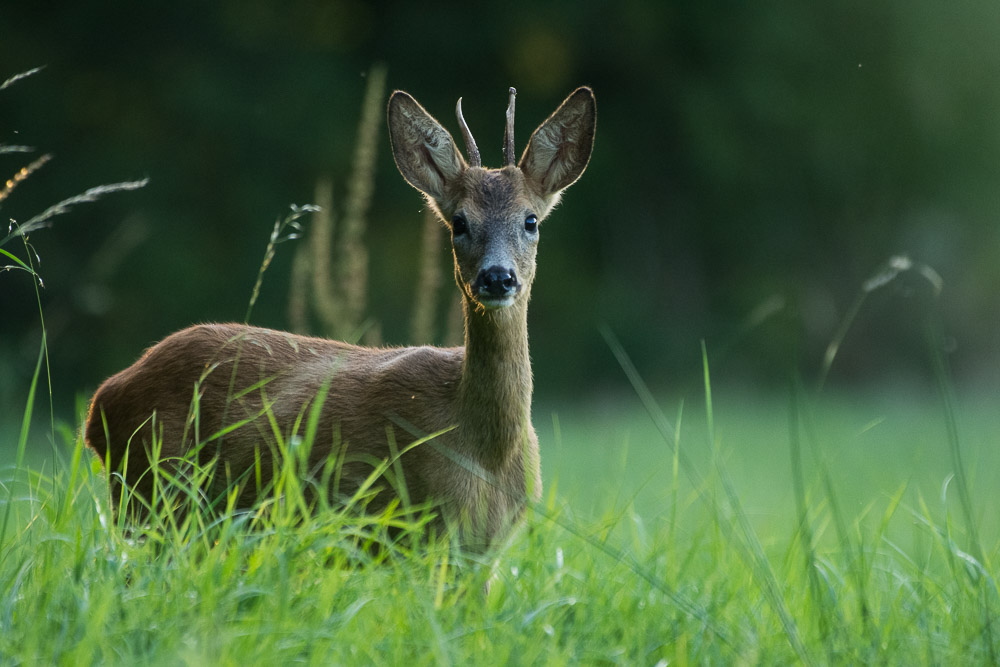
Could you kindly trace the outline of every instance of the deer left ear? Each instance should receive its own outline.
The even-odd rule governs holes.
[[[436,200],[443,198],[449,185],[457,181],[467,166],[450,135],[414,98],[402,91],[396,91],[390,98],[388,106],[388,122],[394,159],[405,180],[413,186]]]
[[[596,103],[592,90],[587,87],[580,87],[566,98],[556,111],[535,130],[518,165],[541,196],[548,196],[557,193],[575,182],[583,173],[589,161],[593,146],[596,127]]]

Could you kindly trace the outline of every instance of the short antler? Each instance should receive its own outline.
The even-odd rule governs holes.
[[[506,126],[504,144],[504,157],[506,166],[514,166],[516,160],[515,156],[514,137],[514,123],[515,103],[516,89],[513,87],[509,87],[509,105],[506,112]]]
[[[471,167],[481,167],[482,165],[480,153],[475,141],[462,113],[462,98],[459,98],[456,107],[456,115],[465,141]]]

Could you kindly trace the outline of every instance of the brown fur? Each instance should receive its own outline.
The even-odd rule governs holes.
[[[525,232],[525,216],[545,217],[557,203],[561,190],[576,180],[586,167],[594,137],[594,101],[590,89],[580,88],[535,133],[519,165],[493,170],[467,166],[449,133],[407,94],[396,91],[389,102],[389,125],[396,161],[405,179],[425,194],[430,205],[447,224],[457,214],[467,221],[468,232],[454,235],[455,275],[464,298],[465,346],[456,348],[369,348],[237,324],[205,324],[178,331],[149,349],[136,363],[107,380],[94,395],[85,429],[86,443],[109,461],[133,490],[148,498],[152,490],[149,454],[155,433],[162,445],[160,459],[169,465],[198,447],[201,462],[217,459],[231,482],[253,468],[259,457],[263,482],[270,481],[275,438],[266,412],[270,412],[287,442],[295,422],[307,413],[322,387],[328,386],[315,443],[309,457],[310,468],[320,469],[330,456],[341,456],[340,491],[350,494],[378,463],[423,436],[451,429],[403,454],[400,460],[406,492],[412,503],[433,503],[441,509],[442,525],[456,525],[464,545],[483,549],[505,533],[522,512],[526,500],[539,498],[541,488],[537,439],[530,419],[532,384],[527,335],[527,306],[534,274],[537,234]],[[477,277],[489,266],[507,266],[520,282],[511,301],[497,305],[477,286]],[[252,483],[244,482],[240,505],[253,503]],[[384,506],[390,496],[382,492],[375,505]],[[234,424],[241,424],[221,437],[212,437]]]

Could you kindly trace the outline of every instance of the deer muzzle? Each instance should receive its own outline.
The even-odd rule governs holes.
[[[510,305],[522,287],[513,268],[507,268],[497,265],[493,265],[488,268],[481,270],[472,286],[478,301],[488,308],[501,308]]]

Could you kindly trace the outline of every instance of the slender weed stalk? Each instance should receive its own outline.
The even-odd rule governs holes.
[[[17,443],[16,453],[13,470],[15,474],[22,470],[23,462],[28,439],[38,383],[41,371],[43,359],[47,357],[47,348],[45,342],[45,336],[43,331],[42,340],[35,368],[29,388],[28,395]],[[14,505],[13,499],[14,485],[10,484],[8,488],[7,501],[4,508],[3,518],[0,524],[0,565],[1,567],[8,550],[2,548],[7,544],[6,539],[12,509]]]
[[[317,181],[315,190],[317,204],[320,210],[313,215],[310,231],[310,244],[311,254],[302,253],[303,258],[309,257],[309,264],[312,268],[311,275],[312,302],[323,331],[331,332],[336,331],[339,324],[343,322],[343,300],[339,298],[334,288],[335,284],[331,270],[331,253],[335,230],[335,221],[332,179],[322,178]],[[310,292],[302,289],[303,296]]]
[[[244,319],[244,323],[250,323],[252,312],[258,298],[263,281],[264,274],[269,267],[275,255],[277,245],[300,237],[302,229],[300,219],[307,214],[316,212],[319,208],[314,205],[300,205],[291,204],[289,213],[283,218],[279,218],[275,221],[250,297]]]
[[[38,256],[28,239],[31,233],[51,226],[55,217],[65,214],[78,205],[95,202],[106,195],[139,189],[148,184],[148,178],[138,181],[124,182],[93,187],[78,195],[62,200],[23,222],[11,218],[8,233],[0,241],[0,258],[5,258],[14,263],[0,266],[0,273],[15,270],[27,272],[31,277],[35,294],[41,333],[39,356],[32,379],[18,443],[15,472],[21,469],[34,403],[38,380],[44,359],[46,387],[48,393],[50,441],[54,458],[58,455],[56,448],[56,428],[52,378],[41,290],[44,285],[41,275],[36,271],[35,266]],[[44,154],[16,172],[0,190],[0,204],[4,204],[11,196],[16,187],[30,177],[51,160],[51,155]],[[0,91],[44,69],[39,67],[11,76],[0,85]],[[2,247],[19,238],[25,251],[25,260]],[[0,144],[0,154],[34,152],[33,148],[25,146],[13,146]],[[0,538],[1,545],[7,528],[11,503],[8,497]],[[53,486],[53,494],[58,497],[59,489]],[[65,502],[57,505],[65,509]]]
[[[420,247],[418,278],[410,326],[410,339],[412,344],[426,344],[435,342],[434,329],[437,310],[437,296],[442,285],[441,254],[443,227],[431,208],[427,206],[422,217],[422,235]]]
[[[805,439],[810,446],[837,537],[840,552],[847,557],[847,569],[856,589],[857,610],[865,636],[873,647],[878,644],[878,627],[871,611],[868,589],[868,582],[871,572],[871,563],[860,541],[852,538],[830,470],[829,461],[820,446],[821,438],[805,395],[804,388],[796,375],[792,383],[793,404],[791,408],[790,421],[794,441],[793,448],[801,448],[801,437]]]
[[[338,245],[334,269],[335,283],[341,290],[345,321],[341,326],[354,330],[360,328],[366,307],[368,275],[368,251],[364,239],[367,223],[367,216],[373,194],[379,129],[382,125],[383,104],[386,76],[386,68],[380,64],[370,69],[362,106],[362,112],[357,131],[357,140],[351,175],[348,181],[340,241]],[[376,335],[374,329],[368,328],[368,336]]]
[[[982,615],[982,636],[991,664],[1000,664],[994,639],[996,619],[989,600],[996,600],[1000,590],[996,580],[990,574],[992,570],[988,553],[983,547],[971,498],[959,434],[956,403],[946,360],[943,353],[944,349],[938,327],[928,317],[927,332],[928,346],[936,381],[940,394],[946,427],[946,434],[956,488],[958,494],[970,545],[971,556],[976,562],[977,567],[969,570],[969,575],[978,590]]]
[[[903,275],[915,274],[923,278],[931,288],[935,298],[940,295],[943,285],[943,280],[936,270],[926,264],[915,262],[905,255],[898,255],[890,258],[876,274],[863,283],[854,301],[839,325],[825,352],[816,387],[817,393],[821,392],[825,385],[829,372],[850,329],[860,313],[863,306],[871,294],[893,283]]]
[[[317,207],[313,205],[300,205],[291,204],[289,213],[283,218],[279,218],[275,221],[250,297],[244,319],[244,324],[249,324],[253,310],[260,293],[264,275],[273,260],[278,245],[285,242],[299,238],[302,229],[299,220],[306,214],[316,212]],[[233,400],[239,397],[235,395],[235,386],[244,340],[240,339],[233,362],[227,393],[228,400],[223,411],[222,420],[226,424],[229,407]]]
[[[53,218],[67,213],[74,207],[83,203],[92,203],[109,194],[135,190],[146,186],[150,180],[148,178],[135,181],[125,182],[98,186],[91,188],[80,194],[61,201],[23,223],[15,226],[0,242],[0,247],[17,236],[24,237],[37,230],[50,226]]]
[[[4,90],[16,83],[43,70],[45,66],[41,66],[13,75],[8,78],[2,83],[0,83],[0,91]]]
[[[52,158],[51,154],[44,154],[15,173],[11,178],[7,180],[0,192],[0,203],[8,198],[17,186],[42,167]],[[12,146],[0,145],[0,154],[18,152],[34,152],[33,148],[25,146]]]
[[[794,619],[788,609],[779,586],[758,538],[744,511],[720,456],[714,455],[714,469],[722,483],[726,498],[725,511],[734,516],[742,534],[742,539],[735,539],[728,522],[722,515],[715,501],[705,493],[704,479],[680,451],[674,438],[675,433],[644,381],[610,328],[603,326],[601,331],[661,436],[671,449],[674,458],[685,471],[690,481],[704,501],[712,508],[719,520],[716,525],[722,528],[731,542],[742,547],[741,552],[754,570],[763,592],[779,617],[789,642],[799,659],[809,665],[813,662],[801,639]],[[706,416],[710,445],[715,451],[717,446],[715,441],[711,386],[708,366],[707,351],[703,345],[703,369],[705,386]]]
[[[289,300],[289,318],[295,331],[306,333],[310,330],[310,312],[315,313],[322,334],[336,339],[354,341],[363,338],[370,344],[379,342],[378,325],[373,321],[365,321],[369,257],[364,238],[367,227],[367,218],[374,190],[378,135],[382,119],[386,72],[384,66],[376,66],[368,73],[351,172],[347,184],[343,210],[339,216],[334,205],[333,183],[329,177],[321,177],[316,183],[316,202],[319,208],[314,212],[308,243],[297,250],[294,261]]]
[[[831,630],[831,623],[817,565],[817,557],[814,538],[806,497],[802,453],[800,415],[801,411],[800,398],[797,386],[793,384],[790,399],[789,437],[793,491],[798,519],[797,533],[800,537],[801,547],[805,561],[805,568],[809,583],[809,589],[819,613],[817,619],[820,636],[825,640],[829,637]]]
[[[714,415],[707,349],[703,340],[702,345],[702,355],[705,389],[706,417],[709,440],[714,452],[715,469],[722,484],[726,497],[728,510],[734,516],[741,531],[751,564],[761,583],[762,590],[779,617],[789,642],[800,660],[805,664],[814,664],[814,660],[807,651],[800,637],[796,622],[788,608],[779,584],[758,537],[747,516],[736,492],[722,457],[718,455],[714,429]]]

